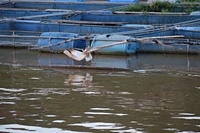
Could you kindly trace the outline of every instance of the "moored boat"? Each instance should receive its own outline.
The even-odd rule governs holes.
[[[38,40],[38,49],[39,51],[52,52],[58,53],[62,52],[66,49],[85,49],[86,47],[86,41],[82,39],[75,39],[77,38],[81,35],[78,34],[72,33],[53,32],[46,32],[41,34],[42,37],[46,37],[47,38],[42,38]]]
[[[172,54],[200,54],[200,44],[193,45],[181,43],[174,43],[161,45],[156,43],[147,43],[141,44],[143,43],[138,43],[138,48],[137,52],[140,53],[155,53]]]
[[[135,42],[127,42],[129,43],[120,44],[109,47],[103,48],[99,50],[93,52],[96,54],[105,54],[122,55],[128,55],[135,54],[137,50],[137,46]],[[92,48],[99,47],[106,45],[108,45],[114,43],[119,42],[130,39],[131,38],[130,36],[118,35],[113,35],[106,34],[102,35],[96,35],[93,40],[91,44],[91,46]]]

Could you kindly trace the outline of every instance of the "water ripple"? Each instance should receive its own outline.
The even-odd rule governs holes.
[[[63,123],[67,121],[64,120],[55,120],[51,122],[55,123]]]
[[[0,117],[0,120],[5,119],[5,117]]]
[[[36,100],[40,100],[42,98],[26,98],[25,100],[35,101]]]
[[[90,108],[90,110],[112,110],[114,109],[106,108]]]
[[[179,113],[179,115],[183,115],[188,116],[194,115],[196,114],[188,113]]]
[[[99,122],[87,122],[83,123],[79,123],[71,124],[67,124],[70,126],[79,126],[86,127],[92,129],[122,129],[126,127],[124,126],[119,126],[121,125],[117,123],[113,123]]]
[[[82,92],[82,93],[90,95],[92,94],[97,95],[102,93],[99,92]]]
[[[196,116],[192,116],[194,117],[171,117],[175,119],[180,119],[193,120],[200,120],[200,117]]]
[[[21,98],[17,97],[0,97],[0,99],[9,100],[21,100]]]
[[[21,92],[27,90],[25,89],[21,89],[9,88],[11,89],[5,88],[0,88],[0,91],[15,92]]]
[[[39,77],[32,77],[28,79],[34,80],[38,80],[42,78]]]
[[[30,126],[15,124],[8,124],[6,125],[0,125],[0,132],[8,132],[17,133],[21,132],[26,133],[34,132],[35,133],[57,133],[55,132],[64,133],[89,133],[89,132],[73,131],[60,129],[58,128],[48,128],[36,126]]]
[[[47,117],[56,117],[56,115],[44,115]]]
[[[114,113],[100,112],[84,112],[84,114],[91,115],[110,115],[123,116],[127,115],[129,114],[118,113]]]
[[[0,105],[3,104],[7,104],[14,105],[16,103],[14,102],[6,102],[2,101],[1,103],[0,101]]]
[[[111,132],[125,133],[145,133],[143,131],[139,131],[135,129],[129,129],[125,130],[111,130]]]

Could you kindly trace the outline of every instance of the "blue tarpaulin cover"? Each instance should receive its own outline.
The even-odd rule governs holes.
[[[138,1],[136,0],[108,0],[108,2],[118,2],[123,3],[121,2],[126,3],[136,3]]]
[[[84,0],[53,0],[56,2],[84,2]]]

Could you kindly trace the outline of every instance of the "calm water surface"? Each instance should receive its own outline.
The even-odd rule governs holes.
[[[200,55],[154,55],[146,54],[128,57],[99,56],[95,56],[93,62],[77,62],[69,59],[61,54],[56,54],[39,53],[36,51],[29,51],[21,49],[0,49],[0,132],[25,133],[33,132],[34,133],[56,133],[73,133],[92,132],[96,133],[100,132],[133,133],[145,133],[196,132],[200,132]],[[78,65],[112,67],[128,69],[130,71],[123,71],[76,69],[51,67],[56,66],[71,65]]]

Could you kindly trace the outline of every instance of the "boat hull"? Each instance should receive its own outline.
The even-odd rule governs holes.
[[[162,45],[154,43],[144,44],[138,43],[138,48],[137,52],[140,53],[158,53],[175,54],[199,54],[200,52],[200,45],[194,45],[184,44],[180,44],[174,43],[176,44],[170,44]]]
[[[93,52],[96,54],[105,54],[122,55],[128,55],[135,54],[137,49],[137,44],[134,42],[130,42],[128,43],[115,45],[110,47],[100,49],[100,50]],[[106,45],[107,45],[118,42],[126,40],[130,38],[130,36],[118,35],[111,35],[105,34],[103,35],[98,35],[95,37],[94,38],[91,44],[91,47],[95,48],[96,47],[100,47]]]
[[[55,32],[46,32],[41,34],[41,37],[48,37],[46,38],[42,38],[38,40],[38,47],[39,51],[50,52],[60,53],[67,49],[85,49],[86,47],[86,41],[81,39],[74,40],[68,41],[68,39],[71,39],[79,37],[79,34],[71,33]]]

